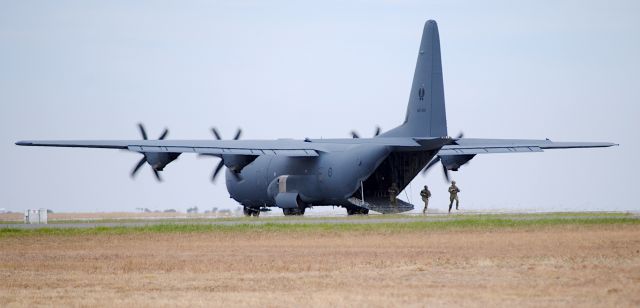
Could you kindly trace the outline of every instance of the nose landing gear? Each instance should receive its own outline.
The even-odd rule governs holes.
[[[243,210],[244,216],[248,217],[253,216],[258,217],[260,214],[260,209],[249,207],[244,207]]]

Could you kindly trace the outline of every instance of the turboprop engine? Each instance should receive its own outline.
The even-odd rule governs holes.
[[[158,171],[162,171],[164,167],[179,157],[180,153],[166,153],[144,152],[140,152],[143,156],[134,168],[131,173],[131,177],[134,177],[141,167],[146,163],[150,165],[155,176],[158,181],[162,181]],[[143,139],[144,140],[148,140],[148,137],[143,125],[140,123],[138,126]],[[169,132],[166,128],[158,139],[159,140],[164,140],[167,136]]]

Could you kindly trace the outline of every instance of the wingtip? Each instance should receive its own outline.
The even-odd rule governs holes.
[[[31,144],[30,142],[23,141],[22,141],[15,142],[15,145],[20,146],[27,146]]]

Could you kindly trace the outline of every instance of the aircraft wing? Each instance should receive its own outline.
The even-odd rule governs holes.
[[[137,152],[158,153],[189,153],[219,155],[273,155],[296,156],[318,156],[317,148],[307,145],[304,141],[284,140],[261,140],[257,141],[247,140],[55,140],[39,141],[19,141],[15,145],[25,146],[65,147],[86,148],[119,149],[123,149]]]
[[[416,150],[426,150],[439,148],[444,144],[449,144],[453,140],[446,138],[427,138],[418,142],[411,138],[398,138],[327,139],[313,139],[298,140],[288,139],[266,140],[45,140],[19,141],[15,145],[24,146],[67,147],[84,148],[123,149],[137,152],[154,153],[193,153],[219,156],[224,155],[243,155],[256,156],[265,155],[303,157],[310,157],[317,156],[322,152],[339,151],[351,146],[364,145],[375,145]]]
[[[336,150],[342,150],[347,146],[367,144],[384,145],[399,148],[415,150],[425,150],[432,149],[442,146],[437,155],[472,155],[479,154],[541,152],[546,149],[591,148],[616,146],[617,144],[605,142],[555,142],[548,140],[505,139],[484,139],[462,138],[453,140],[441,138],[375,138],[363,139],[331,139],[295,140],[289,139],[267,140],[73,140],[19,141],[15,145],[26,146],[64,147],[115,149],[123,149],[137,152],[160,153],[190,153],[216,155],[265,155],[303,157],[310,157],[317,156],[322,152],[330,152]]]
[[[463,155],[488,154],[499,153],[515,153],[538,152],[542,152],[547,149],[593,148],[617,146],[617,144],[606,142],[554,142],[548,139],[542,140],[510,139],[485,139],[462,138],[454,140],[456,144],[444,145],[438,153],[440,156]]]

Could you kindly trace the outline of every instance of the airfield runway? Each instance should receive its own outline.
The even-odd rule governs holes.
[[[97,218],[90,214],[74,214],[62,215],[65,219],[54,219],[50,224],[27,224],[19,223],[20,215],[13,215],[8,223],[2,223],[2,218],[0,214],[0,229],[4,228],[23,229],[27,230],[48,228],[57,229],[84,229],[100,227],[140,227],[169,224],[184,225],[205,225],[222,226],[245,225],[286,224],[370,224],[393,223],[434,222],[441,222],[452,221],[474,217],[492,217],[519,221],[553,217],[555,219],[565,220],[578,219],[597,219],[622,213],[607,212],[549,213],[507,214],[499,212],[492,213],[464,212],[455,212],[451,214],[441,213],[425,215],[417,214],[382,215],[355,216],[349,217],[343,215],[325,216],[272,216],[255,218],[251,217],[246,218],[238,217],[218,217],[214,218],[199,216],[189,218],[185,216],[178,216],[160,217],[149,215],[132,215],[128,213],[122,213],[106,218]],[[625,213],[627,218],[640,219],[640,213]]]
[[[14,227],[0,229],[0,306],[177,306],[371,306],[375,307],[404,306],[619,306],[636,307],[640,305],[640,225],[636,216],[563,214],[551,219],[547,215],[536,216],[500,217],[498,221],[512,221],[505,225],[495,224],[495,218],[468,218],[469,224],[460,224],[460,218],[385,217],[312,219],[288,218],[221,221],[213,226],[211,221],[199,222],[203,230],[182,228],[189,225],[181,221],[168,231],[148,225],[119,228],[113,233],[110,228],[90,229],[88,225],[75,225],[70,229],[18,229]],[[262,223],[269,220],[273,223],[267,229]]]

